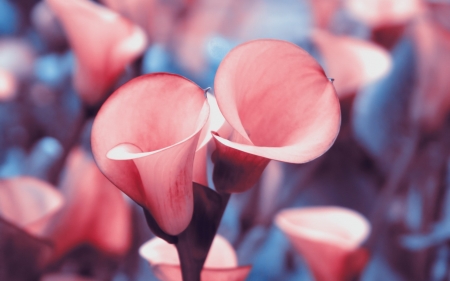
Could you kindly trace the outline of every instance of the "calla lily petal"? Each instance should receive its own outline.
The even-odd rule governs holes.
[[[278,226],[288,237],[294,246],[305,259],[316,278],[318,281],[346,280],[362,270],[367,260],[365,252],[359,248],[369,234],[370,230],[370,225],[366,219],[359,214],[351,210],[338,207],[309,207],[298,209],[290,209],[282,211],[278,214],[275,221]]]
[[[339,130],[340,122],[340,106],[334,87],[328,80],[319,64],[304,50],[288,42],[276,40],[256,40],[236,47],[224,59],[218,69],[215,80],[215,92],[218,104],[225,118],[234,130],[229,140],[219,136],[214,136],[219,150],[215,157],[217,166],[228,167],[241,166],[235,170],[221,171],[215,168],[216,180],[221,174],[230,175],[238,173],[245,174],[249,172],[243,166],[247,165],[249,169],[256,164],[260,171],[254,171],[251,175],[261,174],[270,159],[293,163],[302,163],[310,161],[323,154],[333,144]],[[233,182],[249,183],[237,188],[236,193],[249,188],[256,182],[236,178]],[[229,192],[234,188],[231,184],[227,186],[216,186],[216,188],[225,189]]]
[[[82,98],[87,102],[91,104],[98,102],[106,91],[111,87],[118,77],[123,71],[126,65],[143,53],[147,44],[146,36],[143,30],[126,19],[104,7],[91,1],[81,0],[46,0],[49,5],[60,20],[67,34],[68,38],[77,58],[77,67],[74,79],[75,86]],[[114,32],[110,32],[113,28]]]
[[[108,254],[117,255],[123,255],[129,248],[131,244],[131,209],[123,196],[100,171],[91,157],[80,148],[75,148],[69,155],[67,162],[67,169],[61,187],[67,202],[63,209],[58,213],[53,222],[46,230],[46,235],[52,239],[55,245],[54,257],[59,257],[81,244],[88,243]]]
[[[61,194],[49,184],[37,179],[29,177],[17,177],[19,178],[6,179],[0,181],[0,217],[33,235],[41,236],[44,229],[54,214],[62,207],[64,200]]]
[[[392,61],[388,52],[381,47],[369,42],[349,37],[341,36],[335,36],[325,31],[316,30],[312,35],[312,40],[318,48],[324,61],[324,67],[328,77],[334,78],[334,85],[338,94],[341,99],[346,97],[350,94],[354,94],[357,90],[386,76],[392,67]]]
[[[235,251],[228,241],[219,235],[215,235],[212,245],[205,262],[204,268],[201,274],[201,280],[244,280],[252,267],[249,266],[238,267],[237,258]],[[142,245],[139,251],[141,256],[149,262],[156,276],[164,281],[169,281],[182,280],[181,269],[179,263],[179,258],[175,246],[159,238],[154,238]]]
[[[209,106],[205,98],[203,90],[189,80],[177,75],[159,73],[141,76],[129,82],[120,88],[104,103],[95,120],[92,131],[92,147],[95,159],[102,172],[118,187],[136,202],[150,211],[159,226],[170,235],[177,235],[186,228],[192,217],[193,210],[192,177],[194,156],[201,130],[208,120]]]
[[[311,6],[314,17],[314,22],[316,27],[323,29],[327,29],[332,21],[333,17],[342,4],[340,0],[310,0],[309,2]]]

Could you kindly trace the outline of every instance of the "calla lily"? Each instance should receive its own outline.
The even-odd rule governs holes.
[[[293,163],[302,163],[310,161],[323,154],[333,143],[339,130],[340,122],[340,110],[339,101],[332,83],[328,80],[319,64],[302,49],[288,42],[276,40],[256,40],[236,47],[225,57],[218,69],[215,79],[215,95],[222,114],[233,129],[232,135],[227,139],[217,134],[214,135],[217,148],[213,155],[215,166],[213,176],[217,191],[240,192],[247,190],[257,181],[270,159]]]
[[[387,51],[381,47],[369,42],[349,37],[333,35],[325,31],[316,30],[312,35],[312,40],[317,47],[324,61],[324,67],[328,77],[334,78],[334,85],[338,94],[341,99],[353,94],[359,89],[366,85],[376,81],[387,75],[392,65],[391,57]]]
[[[344,4],[347,10],[357,19],[373,28],[387,26],[402,24],[413,18],[421,12],[422,8],[422,0],[345,0]]]
[[[141,76],[132,80],[120,88],[105,102],[94,121],[91,140],[94,156],[99,167],[108,179],[135,201],[149,211],[163,231],[171,235],[179,235],[188,225],[193,215],[193,201],[192,184],[194,155],[202,128],[206,124],[209,114],[209,106],[204,95],[204,91],[192,82],[178,75],[158,73]]]
[[[105,253],[113,255],[124,255],[131,245],[131,209],[120,191],[115,188],[107,178],[100,172],[92,158],[80,148],[75,148],[69,155],[66,168],[66,172],[61,185],[61,189],[67,202],[46,230],[46,236],[52,239],[55,247],[54,258],[60,257],[77,246],[87,242]]]
[[[110,10],[94,2],[83,0],[46,0],[49,5],[61,22],[64,28],[77,59],[77,66],[74,78],[74,85],[83,100],[90,104],[98,102],[112,85],[124,70],[125,66],[138,57],[145,49],[147,42],[146,36],[143,30],[129,21]]]
[[[16,178],[0,180],[0,217],[5,220],[33,235],[42,237],[44,229],[56,212],[62,207],[64,200],[61,194],[49,184],[37,179],[29,177],[18,177]]]
[[[239,267],[236,254],[229,242],[219,235],[216,235],[214,239],[209,253],[206,259],[204,267],[201,273],[201,280],[206,281],[212,280],[217,281],[244,281],[251,269],[251,266],[243,266]],[[141,256],[149,262],[152,267],[154,273],[161,281],[181,281],[182,279],[180,264],[177,252],[176,247],[159,238],[154,238],[142,245],[139,251]]]
[[[299,253],[303,256],[310,268],[317,281],[337,281],[350,280],[357,274],[361,272],[367,261],[367,252],[360,247],[369,234],[370,230],[369,222],[359,214],[351,210],[338,207],[307,207],[309,208],[291,209],[283,210],[276,217],[275,221],[278,226],[288,237]]]

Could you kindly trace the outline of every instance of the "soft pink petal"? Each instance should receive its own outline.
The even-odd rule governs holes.
[[[99,170],[91,157],[80,148],[76,148],[70,153],[67,163],[65,175],[61,187],[67,202],[64,207],[55,218],[52,225],[46,231],[46,235],[53,240],[55,247],[55,257],[61,256],[80,244],[89,243],[98,249],[112,255],[122,255],[129,249],[131,242],[131,209],[120,191],[110,183]]]
[[[126,65],[130,63],[144,51],[147,44],[146,36],[142,29],[132,23],[124,18],[104,7],[91,1],[83,0],[46,0],[49,5],[60,20],[67,34],[68,38],[77,58],[77,68],[74,79],[75,86],[82,98],[89,103],[97,103],[102,97],[106,90],[111,87],[118,77],[123,71]]]
[[[231,244],[225,239],[219,235],[216,235],[213,241],[210,252],[209,252],[203,269],[201,275],[202,280],[229,281],[233,281],[244,280],[250,271],[251,266],[237,267],[237,256]],[[166,242],[159,238],[154,238],[140,247],[140,255],[149,262],[156,276],[163,281],[182,281],[178,255],[175,246]]]
[[[345,5],[348,11],[357,19],[371,27],[377,27],[401,24],[411,19],[420,13],[422,9],[422,0],[345,0]]]
[[[14,99],[17,93],[18,87],[18,82],[15,76],[9,72],[4,70],[0,69],[0,102],[10,101],[10,100]]]
[[[170,74],[158,73],[139,77],[127,83],[119,89],[105,102],[95,120],[92,132],[92,148],[97,163],[104,174],[118,187],[136,202],[150,211],[161,228],[169,234],[174,235],[178,234],[186,228],[191,219],[193,210],[192,175],[194,156],[201,130],[207,121],[209,113],[209,108],[202,89],[190,81],[180,76]]]
[[[232,50],[224,59],[218,69],[215,80],[215,92],[218,104],[224,116],[228,122],[235,130],[230,141],[219,137],[215,137],[217,141],[236,150],[266,158],[287,162],[300,163],[312,160],[324,153],[333,143],[339,130],[340,122],[340,112],[339,101],[333,86],[328,80],[319,64],[308,54],[300,48],[288,42],[276,40],[255,40],[241,45]]]
[[[16,177],[18,178],[5,179],[0,181],[0,216],[7,221],[19,227],[36,236],[42,236],[43,230],[54,215],[62,206],[64,202],[62,195],[52,186],[47,183],[37,179],[29,177]]]
[[[370,226],[367,220],[359,214],[351,210],[338,207],[308,207],[310,208],[291,209],[285,210],[279,213],[276,218],[276,223],[287,236],[309,265],[317,280],[322,281],[345,280],[356,272],[350,272],[356,268],[362,269],[355,266],[353,256],[355,253],[360,254],[359,248],[361,244],[367,237],[370,231]]]
[[[369,42],[345,36],[335,36],[325,31],[316,30],[311,37],[318,49],[324,61],[324,67],[328,77],[335,78],[333,83],[340,98],[346,98],[349,94],[353,94],[358,90],[363,87],[378,80],[387,75],[391,68],[392,62],[390,55],[385,49]]]

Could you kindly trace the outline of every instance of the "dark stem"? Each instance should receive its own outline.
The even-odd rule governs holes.
[[[147,222],[150,228],[155,235],[165,240],[169,243],[175,244],[179,256],[182,273],[183,281],[200,281],[200,274],[210,248],[218,229],[222,217],[229,200],[231,194],[223,193],[218,193],[211,189],[193,182],[194,202],[194,210],[192,219],[189,225],[183,232],[176,236],[169,235],[159,228],[151,214],[144,208],[144,212],[146,216]]]

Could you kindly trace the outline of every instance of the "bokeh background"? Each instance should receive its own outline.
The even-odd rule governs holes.
[[[147,263],[138,254],[138,247],[153,236],[147,228],[142,210],[128,199],[123,200],[127,206],[123,212],[111,202],[121,200],[107,194],[115,188],[97,177],[90,154],[90,131],[93,119],[104,100],[122,84],[142,74],[156,72],[170,72],[185,76],[204,88],[213,87],[216,69],[228,51],[241,43],[258,38],[275,38],[289,41],[308,51],[323,67],[328,77],[333,78],[341,102],[342,124],[336,142],[327,153],[312,162],[298,165],[271,162],[256,187],[244,193],[233,195],[223,218],[219,231],[236,249],[240,265],[253,264],[248,280],[313,280],[306,264],[274,222],[275,215],[283,208],[332,205],[347,207],[364,215],[372,224],[372,231],[364,246],[370,252],[370,260],[357,280],[450,280],[450,238],[450,2],[443,0],[212,0],[103,0],[97,2],[142,28],[148,39],[144,52],[131,61],[96,102],[89,102],[78,92],[72,80],[77,61],[67,34],[58,17],[45,1],[25,0],[0,0],[0,177],[4,179],[22,176],[37,178],[63,191],[66,201],[65,213],[55,217],[50,236],[55,239],[107,224],[103,235],[116,242],[104,243],[98,238],[74,238],[61,247],[58,257],[37,276],[37,280],[46,274],[64,273],[82,276],[88,280],[156,280]],[[0,263],[6,264],[11,254],[20,260],[23,254],[18,251],[0,253]],[[92,37],[79,36],[78,40],[87,46]],[[91,185],[104,185],[106,190],[96,191]],[[80,30],[89,29],[89,22],[86,18],[86,25],[80,25]],[[115,221],[117,216],[123,216],[122,222]]]

